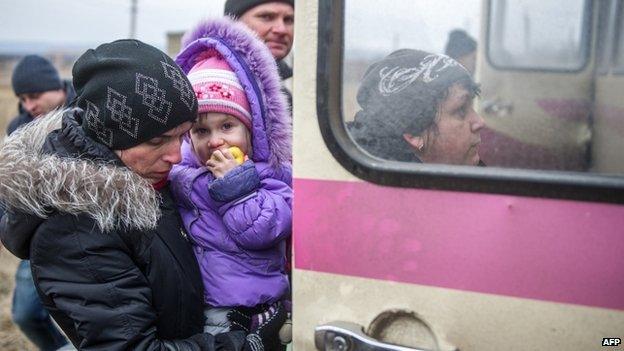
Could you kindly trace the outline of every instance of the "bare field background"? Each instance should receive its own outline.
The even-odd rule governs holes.
[[[0,134],[2,137],[5,135],[6,127],[8,123],[13,117],[17,115],[17,110],[18,100],[14,94],[11,86],[9,85],[0,84]]]
[[[14,276],[19,260],[6,250],[3,247],[0,251],[0,350],[7,351],[11,351],[36,350],[36,348],[28,341],[11,321],[11,307],[12,295],[14,284]]]
[[[36,350],[21,333],[11,321],[11,309],[12,295],[14,284],[14,276],[19,260],[11,254],[5,248],[0,248],[0,350],[5,351],[13,351]],[[0,138],[4,137],[7,124],[17,113],[17,105],[18,101],[14,94],[10,85],[0,85]]]

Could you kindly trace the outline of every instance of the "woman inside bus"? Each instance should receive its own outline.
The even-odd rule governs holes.
[[[392,53],[367,69],[357,94],[357,100],[361,108],[357,113],[353,122],[347,123],[347,127],[357,144],[374,156],[389,160],[425,163],[439,163],[457,165],[484,165],[479,157],[480,131],[485,125],[484,120],[474,109],[473,100],[479,93],[479,88],[467,70],[450,57],[411,49],[402,49]]]

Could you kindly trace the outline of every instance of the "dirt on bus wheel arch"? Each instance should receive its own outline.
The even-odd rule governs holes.
[[[14,282],[14,276],[19,260],[8,252],[4,248],[0,248],[0,350],[7,351],[23,351],[21,350],[35,351],[36,349],[23,335],[13,323],[11,319],[11,305]]]

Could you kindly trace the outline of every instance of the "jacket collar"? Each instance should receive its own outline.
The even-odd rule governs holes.
[[[4,185],[0,190],[0,201],[10,208],[45,218],[52,212],[75,214],[87,214],[95,221],[102,231],[122,229],[136,229],[141,230],[154,229],[161,214],[159,194],[154,190],[149,182],[127,168],[122,163],[111,150],[87,137],[78,122],[82,112],[79,108],[62,111],[57,111],[37,119],[23,127],[4,140],[0,147],[0,183]],[[63,122],[61,129],[56,129],[62,118]]]

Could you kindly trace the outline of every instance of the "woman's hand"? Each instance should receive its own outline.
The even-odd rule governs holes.
[[[239,165],[239,164],[234,157],[231,152],[227,149],[217,150],[213,152],[209,160],[206,161],[206,166],[211,172],[215,178],[221,178],[229,171],[233,169]]]

